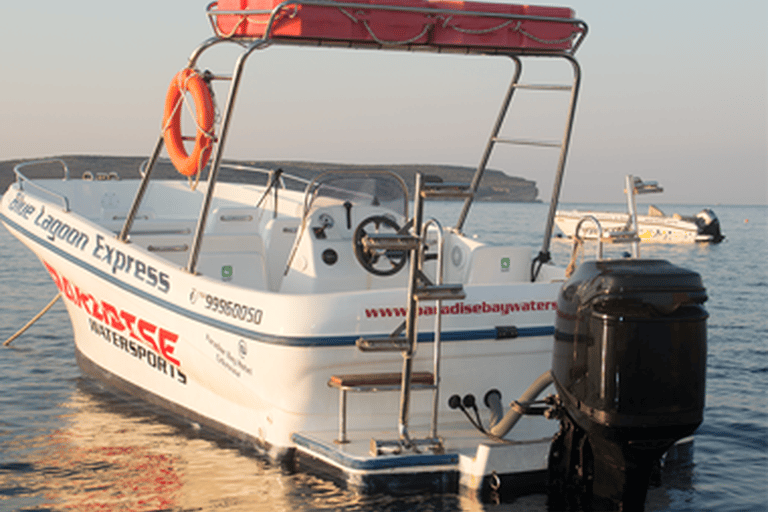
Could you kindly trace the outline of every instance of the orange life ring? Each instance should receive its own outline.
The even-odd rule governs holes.
[[[186,176],[192,176],[198,173],[207,163],[212,149],[212,130],[214,122],[214,111],[212,95],[209,87],[197,70],[186,68],[178,73],[172,80],[167,93],[166,98],[163,122],[163,136],[167,152],[175,168],[182,174]],[[183,96],[187,91],[191,94],[195,105],[197,129],[193,151],[188,154],[184,146],[181,131],[181,115]]]

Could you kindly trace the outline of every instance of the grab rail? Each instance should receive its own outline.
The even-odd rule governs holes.
[[[62,166],[64,171],[64,176],[63,181],[69,181],[69,169],[63,159],[45,159],[21,163],[16,165],[14,168],[14,172],[16,176],[16,180],[19,185],[19,190],[24,190],[24,182],[36,189],[61,201],[64,212],[69,212],[70,210],[69,202],[67,197],[61,194],[51,191],[32,181],[21,173],[19,169],[28,166],[59,162]]]
[[[41,160],[38,160],[26,162],[18,164],[14,167],[14,172],[23,167],[35,165],[58,162],[62,165],[64,172],[64,176],[63,180],[66,181],[69,179],[69,171],[68,167],[63,159],[45,159]]]
[[[441,350],[442,314],[442,301],[437,299],[435,310],[436,310],[434,326],[433,353],[433,397],[430,438],[435,439],[438,437],[437,427],[438,423],[439,393],[441,380],[440,376]],[[437,250],[435,283],[439,286],[443,285],[443,259],[444,239],[442,226],[437,219],[431,218],[423,224],[422,242],[422,246],[426,245],[429,228],[434,227],[437,233]],[[423,258],[420,258],[420,262],[423,263]]]
[[[589,221],[593,222],[595,224],[597,233],[597,261],[602,260],[603,256],[603,232],[602,227],[598,219],[592,215],[586,215],[580,219],[576,226],[573,237],[573,246],[570,261],[567,266],[565,272],[566,278],[570,278],[576,270],[578,255],[583,245],[584,239],[581,238],[579,233],[584,222]]]
[[[599,221],[594,215],[588,215],[581,218],[577,224],[574,234],[574,244],[579,244],[584,241],[579,236],[579,232],[583,223],[586,221],[592,221],[595,225],[597,229],[597,259],[600,260],[603,258],[603,232],[602,227]]]

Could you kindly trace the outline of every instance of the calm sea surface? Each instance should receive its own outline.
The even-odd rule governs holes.
[[[546,496],[533,494],[504,504],[480,503],[462,496],[418,495],[403,497],[375,496],[361,497],[312,476],[289,473],[225,439],[195,429],[187,423],[131,399],[114,395],[101,385],[82,376],[74,360],[72,330],[61,301],[10,348],[0,348],[0,510],[251,511],[389,511],[412,510],[546,512]],[[642,246],[643,257],[663,258],[701,273],[709,293],[709,346],[705,419],[696,433],[692,461],[664,467],[661,486],[650,490],[646,511],[768,511],[768,272],[768,208],[716,206],[726,240],[718,245]],[[0,229],[0,341],[7,339],[36,313],[57,293],[54,286],[33,255],[4,229]],[[494,244],[511,240],[539,245],[547,206],[541,204],[475,204],[466,231]],[[566,265],[571,245],[554,239],[552,249],[556,262]],[[662,207],[668,213],[694,214],[701,209],[695,206]],[[599,205],[566,205],[601,209]],[[436,205],[432,213],[447,207]]]

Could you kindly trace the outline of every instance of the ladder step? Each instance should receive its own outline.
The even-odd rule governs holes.
[[[422,186],[421,193],[423,197],[441,198],[456,197],[454,198],[468,197],[472,195],[471,190],[471,186],[469,183],[449,182],[427,182]]]
[[[364,352],[405,351],[410,348],[410,344],[407,338],[401,337],[364,338],[361,337],[355,342],[358,349]]]
[[[459,300],[464,299],[466,295],[461,284],[445,284],[441,285],[433,285],[420,287],[415,290],[415,295],[418,300]]]
[[[514,85],[515,88],[520,89],[539,90],[562,91],[571,91],[573,87],[572,85],[552,84],[531,84],[519,83]]]
[[[387,390],[391,388],[400,388],[402,383],[402,373],[374,373],[370,374],[354,374],[332,375],[328,382],[328,386],[341,389],[346,388],[356,391],[364,391]],[[434,375],[430,372],[412,372],[410,381],[411,385],[420,389],[434,385],[435,380]]]
[[[387,233],[369,234],[362,238],[362,243],[367,250],[375,249],[384,250],[402,250],[404,251],[418,249],[421,241],[419,237],[407,234]]]
[[[369,454],[373,457],[386,454],[399,454],[405,449],[417,447],[426,447],[430,449],[435,453],[444,453],[444,450],[441,438],[437,437],[436,438],[414,439],[409,440],[410,446],[406,446],[404,440],[377,440],[374,438],[371,439],[369,447]]]
[[[544,147],[560,148],[562,146],[561,142],[557,141],[532,140],[530,139],[512,139],[496,137],[492,139],[494,142],[510,144]]]

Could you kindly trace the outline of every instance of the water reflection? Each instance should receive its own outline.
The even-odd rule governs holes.
[[[4,503],[17,510],[87,510],[122,511],[164,510],[181,511],[225,510],[234,512],[260,510],[288,511],[305,510],[320,511],[341,510],[346,511],[445,510],[478,512],[511,510],[540,512],[547,509],[545,494],[518,497],[505,503],[482,503],[468,495],[361,496],[338,487],[332,483],[306,474],[296,474],[275,465],[233,441],[202,430],[178,418],[126,397],[113,394],[94,381],[79,378],[70,398],[63,404],[56,428],[40,430],[30,437],[18,436],[16,462],[5,461],[0,468],[0,509]],[[649,511],[664,508],[669,501],[668,492],[673,489],[691,489],[690,468],[675,467],[665,478],[667,485],[649,492]]]
[[[78,378],[70,396],[60,407],[55,426],[40,429],[31,435],[19,433],[8,444],[15,447],[4,454],[6,458],[0,466],[0,509],[27,510],[75,510],[132,511],[167,510],[180,511],[225,510],[231,512],[261,510],[279,511],[316,510],[459,510],[464,508],[459,496],[361,496],[338,487],[330,482],[310,475],[295,473],[275,465],[234,441],[200,429],[186,421],[123,395],[116,395],[96,382],[86,378]],[[470,500],[467,510],[482,510],[481,505],[472,505]]]
[[[0,476],[0,483],[5,495],[13,494],[18,504],[36,502],[38,507],[67,510],[180,510],[201,509],[252,510],[261,508],[278,509],[281,502],[285,502],[284,479],[291,478],[261,459],[225,441],[196,430],[193,426],[165,417],[158,421],[157,411],[147,411],[142,404],[126,401],[103,391],[91,381],[80,379],[72,397],[62,406],[67,412],[59,417],[60,427],[47,432],[39,432],[37,437],[24,440],[28,458],[26,462],[5,465]]]

